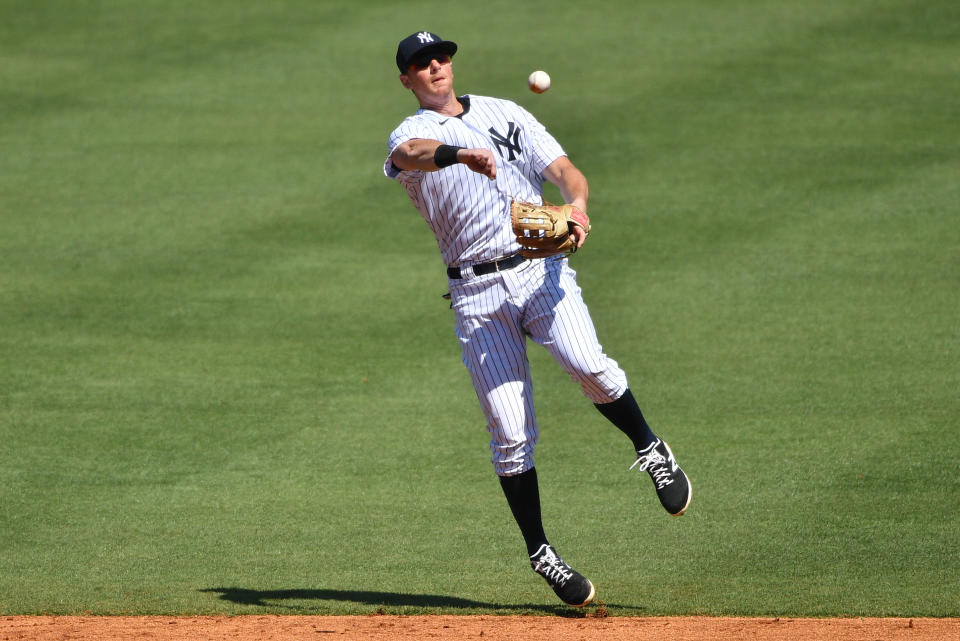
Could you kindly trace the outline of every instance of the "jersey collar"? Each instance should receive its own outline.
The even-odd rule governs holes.
[[[464,95],[456,98],[463,108],[461,113],[453,117],[460,119],[470,111],[470,95]],[[452,116],[445,116],[435,111],[421,107],[417,112],[419,114],[431,114],[436,119],[445,121]]]
[[[470,97],[467,93],[465,95],[457,97],[458,103],[459,101],[463,108],[463,112],[456,117],[461,118],[468,113],[470,109]]]

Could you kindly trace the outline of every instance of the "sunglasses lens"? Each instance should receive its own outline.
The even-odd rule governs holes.
[[[436,54],[425,54],[414,58],[411,62],[412,67],[418,70],[424,69],[429,67],[432,60],[437,60],[438,63],[445,64],[450,61],[450,55],[442,53],[438,53]]]

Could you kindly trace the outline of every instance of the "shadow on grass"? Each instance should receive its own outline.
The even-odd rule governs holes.
[[[219,593],[219,598],[236,604],[252,606],[294,608],[274,603],[275,600],[324,600],[349,602],[382,608],[397,608],[401,607],[498,611],[503,612],[541,612],[560,616],[576,618],[586,616],[587,609],[573,609],[559,604],[555,606],[539,604],[498,604],[442,595],[416,594],[370,591],[321,589],[299,589],[257,590],[231,587],[201,589],[200,592]],[[639,611],[640,608],[607,604],[604,607]]]

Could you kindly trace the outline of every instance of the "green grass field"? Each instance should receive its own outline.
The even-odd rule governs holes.
[[[592,240],[572,259],[606,350],[624,367],[651,423],[671,444],[695,485],[694,503],[681,520],[664,515],[646,478],[629,473],[630,447],[539,348],[531,350],[543,432],[537,455],[547,533],[567,560],[594,580],[611,614],[960,616],[960,6],[953,0],[606,2],[598,10],[546,2],[213,2],[0,0],[0,504],[0,613],[559,613],[558,601],[526,564],[524,548],[490,466],[484,421],[460,358],[436,243],[399,186],[381,177],[387,135],[416,105],[397,80],[393,58],[398,39],[426,27],[458,42],[457,89],[518,100],[547,124],[591,182]],[[537,67],[551,72],[554,87],[540,97],[527,91],[524,79]]]

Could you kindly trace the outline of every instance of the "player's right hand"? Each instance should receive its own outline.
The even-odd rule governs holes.
[[[491,180],[495,180],[497,171],[495,155],[491,150],[482,148],[475,148],[473,149],[465,149],[459,152],[458,159],[470,169],[475,172],[486,176]]]

